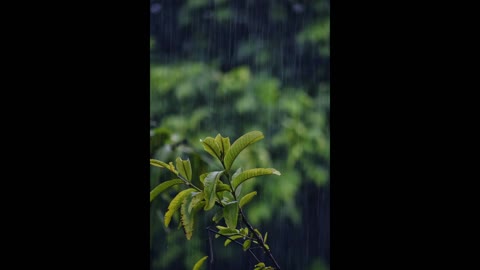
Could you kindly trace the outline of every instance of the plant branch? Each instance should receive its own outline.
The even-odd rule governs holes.
[[[177,178],[178,176],[181,180],[185,181],[184,182],[187,186],[191,186],[198,191],[202,191],[201,189],[197,187],[192,183],[185,178],[179,173],[175,175],[177,175]]]
[[[249,229],[250,229],[257,240],[263,248],[270,258],[275,265],[278,270],[280,270],[280,267],[273,256],[269,249],[266,247],[262,237],[257,235],[257,233],[254,229],[252,225],[248,222],[242,208],[239,208],[240,213],[242,217],[242,220]]]
[[[214,260],[213,246],[212,239],[210,232],[208,232],[209,247],[210,249],[210,264],[213,264]]]
[[[243,244],[240,242],[229,237],[225,235],[221,234],[217,231],[210,229],[210,227],[205,228],[209,231],[219,235],[230,240],[243,247]],[[254,259],[259,263],[261,262],[256,256],[250,248],[248,250]]]
[[[242,220],[245,224],[251,231],[261,247],[263,247],[264,251],[265,252],[266,252],[278,270],[281,270],[280,267],[273,256],[269,249],[266,247],[262,237],[258,235],[257,234],[253,227],[248,221],[241,207],[239,207],[239,211],[242,217]],[[227,178],[227,179],[232,190],[231,194],[232,194],[235,200],[238,201],[237,197],[236,196],[235,191],[232,184],[230,179],[231,177],[229,171],[228,173],[222,161],[222,165],[223,165],[226,172]]]

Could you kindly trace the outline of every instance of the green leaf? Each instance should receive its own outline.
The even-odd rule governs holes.
[[[243,171],[241,167],[239,168],[238,168],[234,174],[233,173],[232,179],[235,179],[241,172],[242,174],[242,170]]]
[[[205,177],[204,182],[204,188],[206,204],[204,210],[208,210],[214,207],[216,197],[216,193],[215,193],[217,181],[223,173],[223,171],[213,171],[215,172],[211,172]]]
[[[188,213],[188,209],[191,204],[192,199],[193,199],[191,195],[193,193],[190,193],[183,201],[182,205],[181,206],[180,217],[181,225],[184,231],[185,237],[186,235],[187,240],[190,240],[192,236],[193,232],[193,226],[194,220],[193,213]]]
[[[200,268],[204,262],[208,257],[209,256],[204,256],[204,257],[197,261],[194,266],[193,269],[194,270],[199,270]]]
[[[228,236],[237,235],[239,234],[239,230],[238,229],[234,229],[221,226],[217,226],[219,229],[218,233],[215,235],[215,239],[216,238],[220,237],[220,235]]]
[[[202,192],[193,192],[191,193],[192,199],[192,201],[190,205],[189,204],[188,212],[190,213],[194,207],[196,207],[198,203],[204,199],[204,193]]]
[[[222,137],[222,146],[224,153],[225,156],[228,151],[229,151],[230,147],[231,146],[229,137]]]
[[[236,203],[232,203],[225,205],[225,207],[223,209],[225,222],[228,227],[231,228],[236,228],[238,217],[238,213],[239,209],[238,206],[238,202],[234,202]]]
[[[263,262],[259,262],[261,263],[256,264],[254,270],[260,270],[265,269],[265,264]]]
[[[263,240],[263,239],[262,235],[258,229],[254,229],[254,230],[259,238]]]
[[[224,138],[219,133],[214,139],[216,143],[219,148],[221,155],[221,161],[223,161],[223,157],[224,158],[227,151],[229,150],[230,146],[230,140],[228,137]]]
[[[249,240],[245,240],[245,242],[243,244],[243,250],[245,251],[250,247],[251,243],[251,241]]]
[[[180,208],[181,204],[187,195],[191,194],[190,193],[195,191],[196,190],[191,188],[182,191],[177,194],[172,200],[169,205],[168,208],[167,213],[166,211],[164,222],[167,228],[169,224],[174,213]]]
[[[169,165],[164,162],[160,161],[161,160],[150,159],[150,164],[154,166],[164,168],[169,169]]]
[[[223,217],[223,209],[219,209],[213,217],[212,220],[213,221],[216,223],[218,223]]]
[[[247,228],[243,228],[241,229],[240,230],[240,234],[244,235],[242,236],[247,236],[249,231],[249,229]]]
[[[199,177],[200,182],[203,184],[204,184],[204,181],[205,177],[209,174],[207,173],[203,173],[205,174],[201,174]]]
[[[192,179],[192,171],[191,164],[189,160],[190,159],[184,160],[182,160],[179,156],[176,160],[176,165],[179,173],[188,180],[191,181]]]
[[[253,131],[248,133],[247,133],[242,136],[235,141],[230,147],[225,156],[224,160],[224,164],[226,168],[226,170],[230,170],[230,169],[239,153],[245,149],[248,146],[264,138],[264,136],[262,132],[258,131]]]
[[[228,185],[223,183],[222,181],[218,180],[216,188],[216,192],[231,191],[231,187]]]
[[[239,230],[238,229],[230,228],[222,226],[216,226],[218,230],[219,229],[218,233],[225,235],[239,234]]]
[[[221,155],[219,147],[214,138],[210,137],[206,137],[203,141],[202,139],[201,141],[204,147],[205,152],[206,151],[214,157],[221,161]]]
[[[264,242],[266,245],[267,240],[268,232],[266,232],[264,238]]]
[[[180,179],[173,179],[164,182],[156,186],[150,193],[150,203],[154,199],[162,192],[171,187],[175,185],[185,183]]]
[[[269,175],[273,174],[277,175],[281,175],[281,173],[275,169],[273,168],[257,168],[253,169],[250,169],[245,171],[241,173],[235,178],[232,181],[232,185],[234,189],[245,181],[254,177],[265,175]]]
[[[200,201],[194,205],[192,211],[196,212],[202,209],[205,205],[205,201],[203,200],[201,201]]]
[[[172,172],[176,174],[177,172],[174,167],[172,162],[169,162],[168,164],[162,161],[154,159],[150,159],[150,165],[156,166],[157,167],[164,168],[171,171]]]
[[[172,162],[169,162],[168,167],[168,168],[172,173],[177,174],[179,173],[175,170],[175,167]]]
[[[242,174],[242,168],[240,168],[242,167],[238,168],[234,174],[233,173],[232,179],[235,179],[241,172]],[[237,197],[239,197],[241,193],[241,186],[242,188],[241,184],[235,191],[236,198]]]
[[[190,240],[192,236],[193,232],[194,224],[194,215],[200,208],[196,206],[199,204],[203,207],[203,201],[195,200],[194,198],[202,194],[196,194],[192,192],[185,197],[181,206],[181,212],[180,210],[181,216],[181,224],[185,234],[187,240]],[[192,209],[193,207],[193,212],[188,209]]]
[[[243,197],[240,200],[239,207],[241,208],[246,204],[251,201],[254,196],[258,194],[256,193],[258,192],[254,191],[252,192],[251,192],[247,194]]]
[[[226,239],[225,243],[224,241],[224,246],[226,246],[232,242],[232,240],[234,240],[244,237],[240,235],[232,235],[234,236],[229,236],[230,239]]]
[[[234,199],[234,198],[232,194],[233,193],[227,192],[223,192],[222,196],[220,197],[222,198],[221,202],[224,206],[227,205],[238,202]]]

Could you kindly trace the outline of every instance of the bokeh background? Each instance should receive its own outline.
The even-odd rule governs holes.
[[[241,154],[235,164],[244,168],[275,167],[283,176],[260,177],[245,183],[243,194],[256,189],[259,193],[245,209],[250,221],[263,232],[269,231],[268,244],[282,269],[298,269],[317,270],[330,269],[330,210],[329,173],[330,139],[329,135],[330,75],[330,0],[303,1],[287,0],[282,1],[250,0],[183,0],[161,1],[151,0],[150,28],[151,60],[150,112],[151,132],[151,157],[166,161],[174,161],[176,157],[190,158],[195,175],[217,168],[198,140],[220,133],[233,141],[247,131],[258,130],[264,133],[265,139],[251,146]],[[192,240],[187,241],[178,225],[178,214],[167,229],[163,226],[163,218],[169,202],[179,190],[174,188],[163,194],[151,204],[150,217],[151,270],[168,269],[191,269],[196,261],[209,253],[209,239],[205,227],[211,223],[211,214],[199,213]],[[213,238],[214,264],[204,265],[204,269],[253,269],[251,258],[239,247],[233,244],[223,248],[223,240]],[[152,166],[150,182],[152,188],[172,176]]]

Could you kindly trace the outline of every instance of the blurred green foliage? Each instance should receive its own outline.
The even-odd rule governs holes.
[[[177,156],[190,157],[195,175],[217,169],[209,156],[204,154],[198,140],[219,133],[232,139],[251,130],[262,130],[267,140],[260,142],[253,148],[245,150],[236,162],[244,168],[273,167],[282,171],[282,177],[246,182],[243,188],[245,193],[256,190],[261,194],[248,206],[247,211],[251,222],[268,230],[276,224],[292,224],[293,228],[302,228],[308,207],[303,201],[305,197],[314,198],[320,189],[328,189],[330,157],[330,81],[329,77],[330,45],[330,2],[326,0],[311,1],[206,0],[150,1],[161,6],[160,11],[151,14],[151,82],[150,86],[151,158],[173,162]],[[163,227],[163,219],[168,203],[178,191],[173,188],[151,204],[152,269],[189,269],[197,259],[207,255],[199,251],[205,240],[198,234],[186,243],[182,230]],[[318,264],[327,269],[323,262],[330,258],[313,258],[307,261],[297,258],[288,261],[292,269],[310,269]],[[151,170],[151,188],[170,178],[157,170]],[[228,259],[236,253],[220,251],[217,260]],[[178,216],[174,216],[172,224],[178,225]],[[195,230],[204,231],[198,221]],[[211,216],[205,216],[206,223],[211,220]],[[193,244],[196,248],[185,248]]]

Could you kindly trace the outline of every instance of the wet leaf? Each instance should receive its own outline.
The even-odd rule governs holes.
[[[194,268],[193,266],[193,270],[200,270],[201,267],[208,257],[209,256],[205,256],[203,257],[195,263]]]
[[[219,133],[215,138],[215,141],[217,145],[219,148],[221,155],[221,161],[223,161],[223,157],[224,158],[227,151],[229,150],[230,146],[230,140],[227,136],[226,138],[221,136]]]
[[[167,228],[169,224],[174,213],[180,208],[181,204],[187,195],[191,194],[190,193],[195,191],[195,189],[189,188],[191,189],[187,189],[180,192],[173,198],[168,207],[168,209],[165,215],[164,223]]]
[[[263,262],[259,262],[261,263],[256,264],[254,270],[260,270],[265,269],[265,264]]]
[[[185,197],[181,206],[180,216],[181,218],[181,225],[184,231],[187,240],[190,240],[193,234],[194,222],[195,213],[204,206],[205,201],[194,200],[197,196],[202,194],[196,194],[192,192]]]
[[[157,197],[160,193],[173,186],[176,185],[184,183],[181,179],[173,179],[164,182],[156,186],[150,193],[150,202]]]
[[[258,131],[253,131],[245,134],[239,138],[231,145],[229,150],[227,152],[224,159],[224,163],[226,168],[226,170],[231,170],[230,169],[234,162],[236,158],[240,153],[242,151],[247,147],[252,144],[264,138],[264,136],[262,132]]]
[[[244,237],[240,235],[232,235],[234,236],[229,236],[230,239],[226,239],[225,243],[224,241],[224,246],[226,246],[232,242],[232,240],[234,240]]]
[[[203,184],[204,184],[205,177],[209,174],[207,173],[203,173],[205,174],[201,174],[199,177],[200,182]]]
[[[206,204],[204,210],[210,210],[214,206],[216,198],[216,193],[215,191],[217,182],[222,174],[223,174],[223,171],[213,171],[215,172],[211,172],[205,177],[204,182],[204,188]]]
[[[192,171],[191,164],[189,159],[185,160],[182,160],[180,157],[176,159],[176,164],[178,172],[184,177],[188,180],[191,181],[192,179]]]
[[[251,201],[254,196],[258,194],[256,193],[258,192],[254,191],[252,192],[251,192],[247,194],[243,197],[240,200],[239,207],[241,208],[246,204]]]
[[[259,238],[263,240],[263,239],[262,235],[258,229],[254,229],[254,230]]]
[[[204,199],[204,193],[202,192],[193,192],[191,193],[192,199],[192,201],[188,208],[188,212],[190,213],[194,207],[196,207],[198,203]]]
[[[245,240],[245,242],[243,244],[243,250],[245,251],[250,247],[251,243],[251,241],[249,240]]]
[[[221,155],[220,151],[219,146],[216,142],[214,138],[210,137],[206,137],[204,140],[201,140],[202,144],[203,144],[204,150],[214,157],[221,161]]]
[[[241,193],[242,187],[242,185],[238,186],[235,190],[235,193],[236,197],[239,197]],[[233,173],[232,179],[234,179],[243,171],[241,167],[239,168],[238,168],[234,174]]]
[[[161,160],[150,159],[150,164],[157,167],[169,169],[169,165],[164,162],[160,161]]]
[[[218,223],[223,217],[223,209],[219,209],[213,217],[212,220],[213,221],[216,223]]]
[[[236,202],[226,205],[225,204],[224,210],[223,208],[225,222],[229,228],[236,228],[237,223],[238,219],[238,213],[239,209],[238,206],[238,202]]]
[[[277,175],[281,175],[281,173],[275,169],[273,168],[254,168],[256,169],[251,169],[244,171],[237,176],[237,177],[232,180],[232,185],[234,189],[235,189],[246,180],[259,176],[266,175],[270,175],[272,174]]]
[[[222,181],[218,180],[216,188],[216,192],[231,191],[231,189],[229,185],[223,183]]]
[[[220,234],[224,235],[239,234],[239,230],[238,229],[230,228],[222,226],[216,226],[219,231]]]

